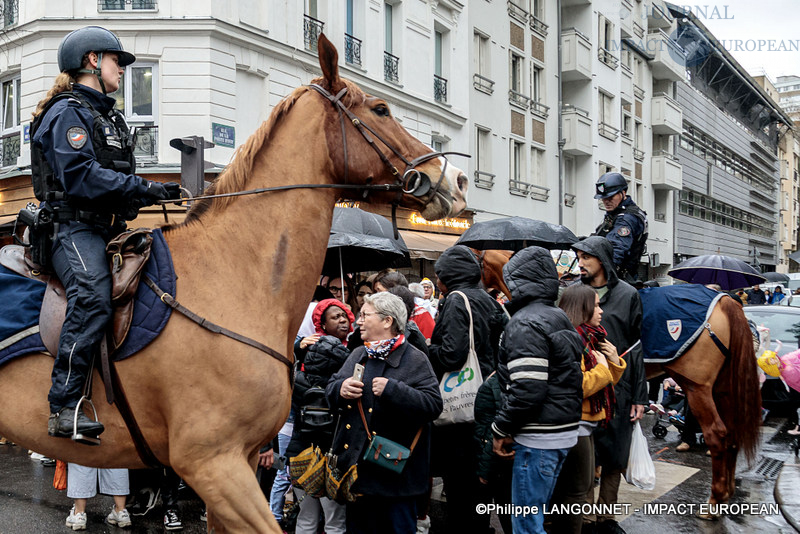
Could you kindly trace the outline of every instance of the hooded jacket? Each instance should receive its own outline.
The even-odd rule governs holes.
[[[608,280],[607,285],[608,290],[599,302],[603,312],[601,324],[607,331],[607,339],[614,344],[620,356],[641,339],[642,307],[638,293],[632,286],[618,278],[614,265],[612,244],[605,237],[591,236],[573,245],[573,249],[597,257],[602,263]],[[596,447],[601,464],[610,468],[625,468],[627,464],[633,425],[630,422],[630,411],[633,404],[647,405],[648,401],[642,350],[640,343],[623,357],[627,365],[619,381],[615,386],[616,407],[614,416],[606,429],[599,428],[594,434]]]
[[[455,290],[466,294],[472,313],[475,348],[479,360],[482,376],[488,377],[496,368],[496,353],[499,339],[505,325],[506,319],[501,307],[480,285],[481,279],[481,269],[477,259],[470,249],[462,245],[456,245],[446,250],[435,264],[435,273],[447,289],[447,296],[440,304],[440,309],[429,347],[430,360],[439,381],[445,373],[458,370],[465,364],[469,351],[469,316],[463,299],[457,295],[452,295]]]
[[[577,429],[581,416],[581,406],[583,398],[581,363],[583,344],[580,335],[576,332],[566,314],[554,304],[558,294],[558,281],[556,268],[549,251],[540,247],[529,247],[514,255],[503,269],[504,280],[511,292],[512,300],[510,305],[513,315],[506,327],[500,349],[498,373],[501,389],[505,392],[503,406],[495,418],[492,429],[497,438],[509,435],[564,432]]]

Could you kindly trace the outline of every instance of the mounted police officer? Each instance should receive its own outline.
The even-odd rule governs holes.
[[[628,184],[622,173],[610,172],[601,176],[596,184],[596,190],[595,199],[602,199],[606,213],[603,221],[594,234],[608,239],[613,246],[613,261],[620,278],[631,283],[635,280],[639,265],[639,259],[646,250],[646,243],[648,235],[648,224],[645,212],[639,208],[627,194]]]
[[[107,95],[119,89],[124,67],[134,62],[136,57],[124,50],[118,37],[102,27],[90,26],[73,31],[64,38],[58,49],[59,76],[46,96],[37,106],[31,128],[32,148],[32,173],[34,192],[54,224],[52,232],[39,238],[52,238],[50,265],[64,285],[68,303],[52,375],[52,386],[48,397],[51,411],[47,430],[50,436],[69,437],[90,444],[98,444],[97,436],[104,430],[103,425],[76,411],[91,364],[111,317],[111,278],[105,250],[107,242],[126,229],[125,221],[134,219],[141,207],[181,196],[178,184],[150,182],[136,175],[132,137],[121,113],[114,109],[117,100]]]

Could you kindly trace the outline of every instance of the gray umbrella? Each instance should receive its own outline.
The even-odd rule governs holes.
[[[411,265],[408,249],[401,237],[394,240],[393,227],[390,221],[383,217],[357,208],[338,208],[334,210],[327,252],[322,272],[326,274],[336,274],[375,271],[391,267],[406,267]]]
[[[763,272],[762,275],[766,280],[770,282],[787,283],[790,281],[790,277],[787,274],[774,272]]]
[[[539,246],[549,249],[568,249],[579,240],[573,232],[564,226],[523,217],[508,217],[475,223],[458,239],[457,244],[463,245],[481,250],[507,250],[518,251],[530,246]]]
[[[694,257],[681,262],[668,272],[670,276],[686,282],[705,285],[710,284],[716,284],[726,291],[747,287],[765,282],[765,277],[744,261],[728,256],[713,254]]]

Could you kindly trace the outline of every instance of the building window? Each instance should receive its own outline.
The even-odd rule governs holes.
[[[598,107],[599,117],[598,130],[600,134],[615,141],[619,132],[617,128],[613,125],[614,119],[614,100],[612,96],[602,91],[598,91]]]
[[[434,99],[438,102],[443,103],[447,103],[447,80],[444,76],[443,72],[444,68],[444,63],[443,50],[447,50],[444,33],[435,30],[434,49],[435,70],[434,75]]]
[[[138,160],[143,162],[152,161],[157,161],[158,133],[157,119],[158,115],[157,102],[158,89],[157,84],[157,64],[137,63],[125,67],[122,86],[115,92],[109,95],[117,100],[116,108],[124,112],[126,120],[135,130],[135,147],[134,152]]]
[[[525,146],[523,142],[512,140],[511,145],[509,192],[514,195],[521,196],[527,196],[529,191],[530,185],[528,181],[525,167],[526,159]]]
[[[0,10],[2,11],[3,27],[7,27],[16,24],[18,21],[18,6],[19,0],[0,0]]]
[[[475,186],[484,189],[491,189],[494,184],[494,179],[495,175],[491,172],[491,132],[487,129],[476,125],[475,163],[476,161],[475,180]]]
[[[358,66],[362,65],[361,54],[362,41],[355,37],[354,22],[354,9],[353,0],[346,0],[346,21],[345,44],[345,61],[349,64]]]
[[[531,170],[530,174],[532,183],[541,186],[546,186],[547,184],[545,169],[545,150],[537,148],[531,148]]]
[[[616,68],[618,61],[611,51],[619,48],[618,44],[615,40],[614,30],[614,26],[612,22],[600,14],[598,17],[599,22],[598,57],[601,61],[612,68]]]
[[[393,42],[394,8],[392,4],[386,3],[384,5],[385,14],[384,21],[384,80],[397,83],[399,82],[399,58],[393,54]]]
[[[473,83],[475,88],[484,92],[492,94],[494,82],[491,76],[491,55],[490,40],[489,36],[480,32],[476,29],[473,35],[473,66],[474,70]]]
[[[16,165],[18,156],[20,155],[20,78],[15,78],[3,81],[0,86],[2,91],[2,102],[0,102],[0,166],[4,167],[12,165]]]
[[[157,0],[98,0],[98,7],[99,11],[115,11],[148,10],[157,10]]]

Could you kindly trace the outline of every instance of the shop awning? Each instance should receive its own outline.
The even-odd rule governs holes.
[[[424,259],[434,261],[440,256],[443,251],[455,244],[459,237],[458,235],[452,235],[438,234],[405,230],[399,230],[400,234],[409,250],[411,259]]]

